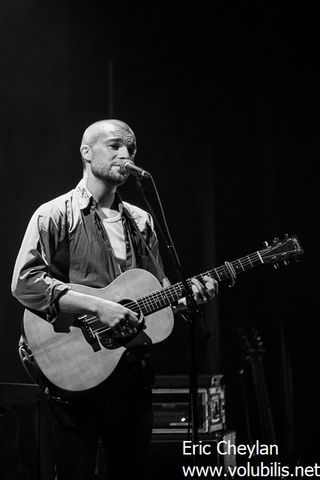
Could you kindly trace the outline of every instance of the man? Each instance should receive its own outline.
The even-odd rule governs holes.
[[[17,258],[13,276],[12,289],[13,295],[29,310],[37,312],[54,325],[60,313],[92,315],[120,336],[133,332],[137,325],[137,314],[125,306],[107,299],[72,289],[70,283],[98,288],[105,287],[123,272],[133,268],[148,270],[166,287],[169,283],[163,272],[158,243],[151,216],[142,209],[122,201],[116,189],[127,180],[128,174],[121,167],[125,161],[134,161],[137,147],[134,133],[128,125],[118,120],[103,120],[90,125],[84,133],[80,149],[84,171],[83,178],[75,189],[41,206],[35,213],[30,222]],[[93,478],[95,469],[97,445],[100,437],[106,456],[109,479],[132,477],[143,478],[152,428],[152,412],[151,389],[153,379],[148,346],[140,346],[126,350],[115,370],[101,386],[83,397],[68,399],[59,394],[50,386],[46,389],[48,401],[53,417],[53,427],[56,450],[57,480],[87,480]],[[192,287],[196,301],[201,302],[214,296],[217,290],[217,283],[208,277],[204,277],[203,285],[194,278]],[[181,299],[178,308],[186,303]]]

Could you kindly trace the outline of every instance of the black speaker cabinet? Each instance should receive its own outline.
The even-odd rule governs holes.
[[[167,434],[183,434],[188,432],[189,428],[189,424],[190,402],[188,385],[189,381],[188,376],[182,375],[172,375],[170,376],[157,376],[153,391],[154,428],[152,433]],[[223,375],[198,375],[198,397],[197,405],[199,420],[199,432],[200,434],[224,431],[226,427],[225,402],[225,388],[223,382]]]
[[[0,383],[0,478],[4,480],[54,480],[54,467],[52,453],[51,437],[44,402],[38,385],[19,383]]]
[[[148,478],[155,480],[177,480],[186,478],[184,471],[189,467],[214,467],[221,468],[221,477],[228,478],[228,466],[232,467],[236,466],[236,459],[235,455],[219,455],[217,446],[219,442],[221,452],[226,442],[236,445],[236,433],[233,431],[227,431],[210,434],[200,434],[197,446],[193,447],[193,444],[187,436],[170,434],[169,435],[155,434],[154,433],[149,457],[148,474]],[[198,478],[198,473],[191,476]],[[201,479],[205,474],[200,474]]]

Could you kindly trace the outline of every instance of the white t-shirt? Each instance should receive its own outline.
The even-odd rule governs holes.
[[[120,212],[115,216],[106,216],[102,221],[105,229],[107,233],[117,261],[120,267],[126,260],[126,246],[125,235],[123,226],[122,217]],[[105,210],[104,211],[105,215],[108,215]]]

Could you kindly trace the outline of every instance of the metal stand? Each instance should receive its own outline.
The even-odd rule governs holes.
[[[173,265],[178,276],[184,288],[184,293],[186,298],[188,315],[187,315],[190,337],[190,364],[189,383],[190,401],[191,423],[192,440],[194,444],[198,444],[198,430],[199,426],[197,400],[198,394],[197,369],[196,352],[196,327],[195,329],[196,322],[201,316],[198,306],[193,296],[192,290],[189,286],[186,279],[169,231],[155,183],[151,175],[149,173],[148,177],[151,181],[158,200],[159,205],[165,227],[165,232],[164,232],[146,195],[141,180],[140,175],[136,177],[137,186],[143,197],[153,218],[158,230],[162,237],[166,246],[171,254],[173,261]]]

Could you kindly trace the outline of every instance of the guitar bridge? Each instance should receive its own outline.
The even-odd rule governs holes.
[[[81,330],[86,340],[91,346],[94,352],[101,350],[101,347],[96,334],[93,331],[90,326],[88,322],[91,320],[95,319],[97,317],[88,317],[87,315],[83,315],[83,316],[77,318],[76,324]]]

